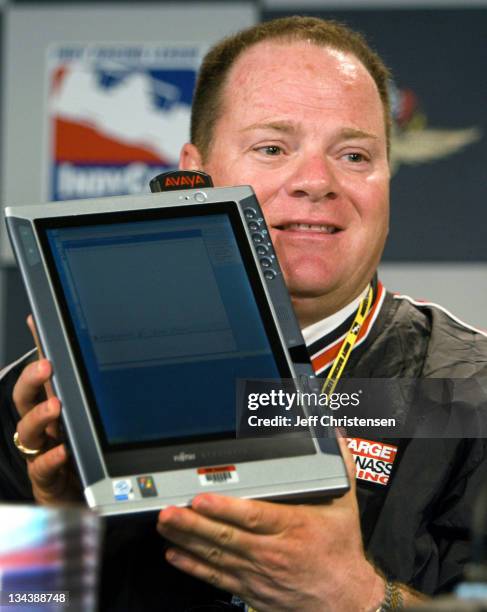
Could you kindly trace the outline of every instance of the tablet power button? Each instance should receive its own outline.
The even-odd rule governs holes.
[[[199,203],[203,203],[207,200],[207,196],[206,193],[202,192],[198,192],[194,194],[194,199]]]

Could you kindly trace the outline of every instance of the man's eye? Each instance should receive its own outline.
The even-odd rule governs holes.
[[[356,152],[351,152],[353,153],[347,153],[345,157],[350,161],[355,163],[359,163],[367,160],[367,159],[364,154]]]
[[[261,152],[268,156],[276,156],[280,155],[282,152],[282,148],[276,145],[265,145],[267,146],[258,147],[256,150]]]

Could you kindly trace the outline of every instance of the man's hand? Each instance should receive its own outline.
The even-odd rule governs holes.
[[[49,383],[53,368],[48,360],[41,359],[26,366],[16,383],[13,393],[13,401],[21,418],[17,425],[18,436],[22,445],[31,449],[44,449],[41,454],[26,458],[28,474],[30,478],[35,499],[42,504],[77,501],[81,500],[81,490],[79,482],[70,463],[65,445],[59,442],[59,421],[61,406],[59,399],[55,396],[45,397],[44,389]],[[28,323],[32,330],[32,320]]]
[[[314,506],[295,506],[240,499],[211,494],[197,495],[190,508],[169,507],[159,513],[158,531],[177,546],[167,549],[166,558],[174,566],[194,576],[239,596],[260,612],[273,611],[361,611],[376,610],[384,596],[384,582],[364,555],[355,490],[355,477],[353,461],[345,442],[340,440],[341,448],[346,459],[352,488],[345,496]]]

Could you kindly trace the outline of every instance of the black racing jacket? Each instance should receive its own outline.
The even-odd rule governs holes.
[[[461,578],[465,565],[471,554],[470,529],[472,510],[481,486],[487,486],[487,439],[475,437],[470,427],[467,438],[449,437],[378,439],[382,443],[398,448],[387,484],[357,479],[357,490],[364,544],[369,558],[390,578],[407,584],[424,593],[432,594],[450,590]],[[468,404],[457,400],[451,411],[487,414],[487,335],[464,324],[439,306],[414,301],[404,296],[385,293],[378,315],[364,342],[353,351],[346,369],[346,376],[363,379],[371,378],[436,379],[444,386],[451,380],[467,378],[474,383],[468,393]],[[334,338],[325,338],[309,347],[311,356],[322,353]],[[394,412],[409,411],[414,421],[414,406],[395,404]],[[379,282],[374,299],[379,302],[382,289]],[[340,334],[351,324],[352,317],[341,327]]]
[[[357,480],[357,487],[364,544],[368,556],[387,576],[429,594],[448,590],[461,579],[464,566],[470,555],[470,526],[472,509],[481,485],[487,482],[486,440],[482,438],[450,438],[380,440],[396,447],[397,452],[387,484]],[[346,368],[346,376],[360,378],[475,378],[482,382],[487,378],[487,337],[457,320],[437,306],[411,301],[407,298],[386,293],[380,284],[375,286],[374,305],[367,332],[354,349]],[[127,522],[108,526],[105,539],[100,610],[141,611],[155,610],[182,611],[215,600],[228,601],[229,597],[171,568],[164,560],[164,542],[158,535],[153,524],[134,527]],[[33,501],[32,492],[23,460],[13,446],[12,439],[18,418],[12,399],[12,389],[23,367],[34,357],[32,353],[2,372],[0,383],[0,494],[3,501]],[[351,322],[347,320],[334,334],[335,338],[325,338],[308,347],[311,357],[321,354]],[[469,400],[485,411],[483,392]],[[325,367],[320,375],[327,375]]]

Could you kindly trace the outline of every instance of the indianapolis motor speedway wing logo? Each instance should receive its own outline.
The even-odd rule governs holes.
[[[429,126],[426,115],[420,108],[418,98],[414,92],[409,89],[399,89],[392,83],[389,88],[391,99],[393,121],[391,139],[391,171],[394,175],[402,165],[415,165],[433,162],[457,153],[480,140],[483,136],[481,131],[476,125],[458,129],[435,126]]]
[[[148,192],[148,183],[153,176],[166,169],[177,165],[180,148],[189,136],[190,109],[196,76],[204,49],[200,46],[179,44],[166,45],[132,44],[65,45],[52,45],[48,51],[48,74],[47,111],[48,119],[46,200],[60,200]]]

